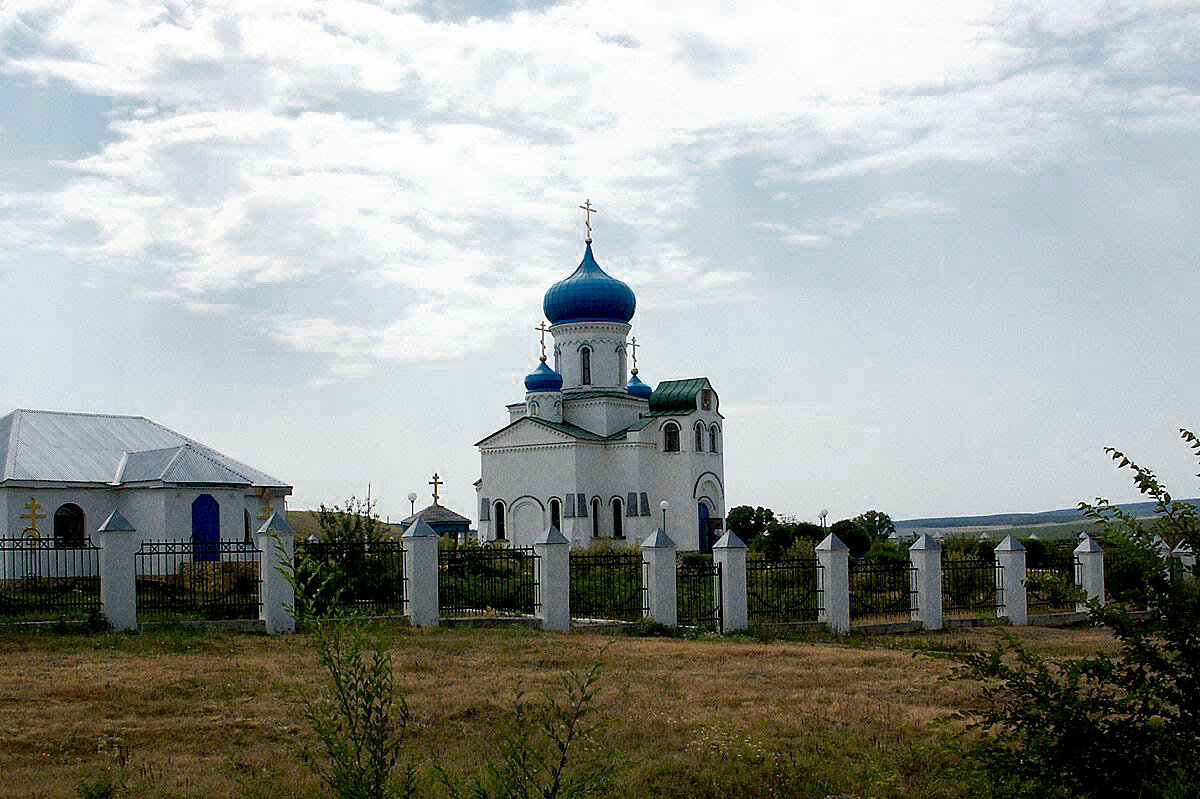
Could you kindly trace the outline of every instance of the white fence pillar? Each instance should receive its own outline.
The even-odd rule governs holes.
[[[816,548],[816,555],[821,567],[821,573],[823,577],[823,600],[820,618],[831,631],[839,634],[848,632],[850,628],[849,599],[849,549],[835,534],[830,533]]]
[[[1074,557],[1078,564],[1077,575],[1077,582],[1087,598],[1096,600],[1099,604],[1104,604],[1105,600],[1104,569],[1104,559],[1103,550],[1093,537],[1089,536],[1080,542],[1074,551]],[[1077,612],[1085,612],[1087,608],[1086,604],[1078,603],[1076,607]]]
[[[114,510],[99,528],[100,542],[99,566],[100,570],[100,597],[102,612],[113,629],[120,631],[134,630],[138,629],[136,591],[135,550],[136,544],[133,525],[118,511]]]
[[[927,534],[922,534],[909,548],[909,558],[914,570],[913,574],[915,607],[911,613],[912,619],[921,622],[923,628],[927,630],[941,629],[943,620],[942,593],[942,556],[940,543]]]
[[[534,553],[539,556],[538,585],[540,604],[537,612],[544,630],[566,632],[570,627],[569,593],[570,589],[570,569],[569,565],[570,541],[553,525],[545,530],[543,534],[533,545]]]
[[[438,535],[423,518],[418,518],[402,536],[404,573],[405,577],[404,602],[410,625],[416,627],[433,627],[439,625],[439,566]]]
[[[1013,536],[1009,535],[995,547],[995,558],[1002,571],[998,577],[1003,603],[997,610],[997,617],[1006,617],[1011,625],[1021,626],[1028,624],[1028,615],[1027,590],[1024,582],[1027,574],[1026,553],[1022,544]]]
[[[1191,547],[1182,542],[1172,550],[1171,555],[1172,559],[1177,562],[1177,572],[1179,576],[1184,578],[1196,576],[1196,557]]]
[[[641,545],[642,558],[645,565],[644,576],[647,599],[647,617],[654,621],[669,627],[677,627],[676,545],[663,528],[654,531]]]
[[[290,633],[295,631],[295,595],[293,586],[287,575],[292,572],[294,561],[294,531],[280,512],[273,512],[257,532],[256,545],[259,552],[259,566],[261,593],[260,617],[268,634]]]
[[[721,625],[721,634],[746,629],[748,625],[746,546],[732,531],[725,533],[713,547],[714,560],[720,566],[721,578],[721,587],[720,600],[722,604]]]

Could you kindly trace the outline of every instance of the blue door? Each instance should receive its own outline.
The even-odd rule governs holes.
[[[219,503],[210,495],[205,494],[198,497],[192,504],[192,529],[193,559],[198,562],[219,560],[220,523],[219,518]]]
[[[698,504],[698,517],[699,521],[698,540],[699,550],[702,554],[711,552],[712,544],[710,540],[710,512],[707,506],[703,501]]]

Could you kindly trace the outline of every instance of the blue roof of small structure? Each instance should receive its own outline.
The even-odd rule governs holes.
[[[641,381],[637,375],[633,374],[629,379],[627,389],[628,394],[644,399],[649,399],[653,393],[653,389],[648,385]]]
[[[636,297],[627,284],[608,275],[595,261],[589,242],[581,264],[570,276],[552,286],[544,296],[543,308],[546,318],[553,324],[586,321],[604,321],[628,323],[635,313]]]
[[[527,392],[555,392],[562,390],[563,380],[562,376],[550,368],[543,359],[535,370],[524,378],[524,382]]]

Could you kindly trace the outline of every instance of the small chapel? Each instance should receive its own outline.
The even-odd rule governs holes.
[[[724,430],[718,395],[706,377],[664,380],[652,389],[638,374],[636,337],[629,339],[637,300],[629,285],[603,271],[593,254],[590,216],[594,211],[589,202],[580,207],[587,212],[587,234],[582,261],[574,272],[548,289],[542,302],[546,322],[540,323],[542,353],[537,367],[524,379],[525,399],[507,406],[510,423],[476,443],[481,455],[481,478],[476,482],[480,540],[520,547],[529,546],[552,524],[578,548],[603,538],[634,547],[661,526],[681,550],[708,552],[719,537],[725,513],[723,462]],[[545,333],[552,338],[553,367],[548,363]]]

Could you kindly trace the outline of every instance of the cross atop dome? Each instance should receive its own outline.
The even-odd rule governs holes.
[[[585,199],[585,204],[578,207],[585,211],[585,222],[587,234],[585,240],[587,244],[592,244],[592,230],[590,220],[591,213],[596,212],[598,213],[597,209],[593,208],[590,203],[590,199]]]

